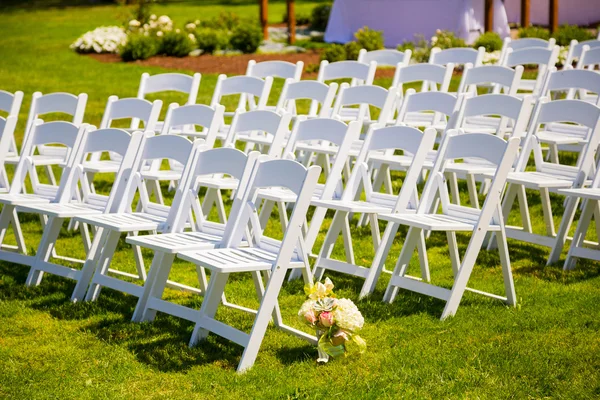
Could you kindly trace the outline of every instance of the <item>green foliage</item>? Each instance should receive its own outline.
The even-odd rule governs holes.
[[[556,40],[556,44],[562,46],[568,46],[572,40],[576,40],[579,42],[595,39],[595,37],[588,29],[582,28],[576,25],[570,25],[566,24],[560,26],[556,32],[552,35]]]
[[[448,31],[443,31],[437,30],[436,35],[432,37],[431,46],[433,47],[437,47],[443,50],[446,49],[464,47],[468,47],[464,39],[457,37],[454,32]]]
[[[243,52],[244,53],[255,53],[262,42],[263,38],[263,34],[261,28],[257,25],[249,23],[242,23],[233,29],[230,41],[231,46],[235,49]]]
[[[230,31],[234,29],[241,22],[241,18],[236,13],[232,12],[222,11],[218,17],[214,17],[210,19],[200,21],[200,26],[210,28],[222,30],[226,30]]]
[[[487,52],[491,52],[501,50],[503,46],[503,41],[499,34],[495,32],[486,32],[479,36],[479,38],[475,42],[473,46],[475,48],[484,47]]]
[[[120,49],[120,54],[123,61],[127,61],[144,60],[157,54],[159,50],[160,45],[156,38],[150,36],[146,36],[142,34],[130,34],[127,43]]]
[[[333,44],[327,48],[321,55],[321,60],[326,60],[330,62],[334,62],[347,60],[347,56],[346,49],[343,45],[337,44]]]
[[[196,48],[195,41],[188,36],[189,34],[182,31],[171,31],[164,34],[160,41],[160,54],[177,57],[185,57]]]
[[[325,31],[328,23],[329,17],[331,10],[331,5],[327,4],[317,5],[312,11],[311,18],[311,28],[314,30]]]
[[[222,50],[227,48],[230,40],[228,31],[214,29],[210,28],[200,28],[195,31],[194,35],[195,35],[197,47],[205,53],[211,54],[217,50]]]
[[[130,3],[136,4],[132,14],[132,18],[140,22],[142,25],[148,22],[152,13],[151,6],[152,0],[135,0]]]
[[[536,26],[530,26],[523,28],[518,29],[518,38],[537,38],[547,40],[550,38],[550,33],[548,29]]]
[[[311,15],[307,13],[300,13],[296,12],[296,24],[299,25],[309,25],[311,22]],[[288,15],[287,10],[282,17],[282,22],[287,24],[288,20]]]
[[[360,50],[363,48],[359,43],[355,42],[349,42],[344,45],[344,49],[346,53],[346,59],[349,60],[357,60]]]
[[[368,51],[378,50],[384,48],[384,42],[383,31],[379,31],[373,30],[366,26],[357,31],[354,35],[355,38],[360,47],[365,49]]]
[[[422,35],[417,35],[417,42],[406,41],[397,47],[398,50],[404,52],[407,50],[412,50],[412,55],[411,59],[418,63],[423,63],[428,62],[431,49],[429,44]]]

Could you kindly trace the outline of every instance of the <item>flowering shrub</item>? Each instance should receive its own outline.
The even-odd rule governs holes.
[[[349,60],[357,60],[359,55],[360,50],[363,48],[359,43],[355,42],[349,42],[344,45],[344,47],[346,54],[346,59]]]
[[[143,60],[158,54],[160,43],[155,38],[141,34],[131,34],[128,39],[126,44],[120,49],[121,58],[125,61]]]
[[[299,318],[311,327],[315,329],[319,338],[318,342],[319,362],[327,362],[330,356],[335,357],[346,355],[355,346],[359,353],[363,353],[366,349],[366,341],[356,334],[364,325],[364,318],[354,303],[348,299],[337,299],[333,293],[333,284],[330,279],[326,278],[324,283],[319,282],[314,285],[305,287],[305,291],[309,299],[303,303],[298,313]]]
[[[478,38],[472,46],[477,49],[480,47],[484,47],[487,52],[492,52],[497,51],[502,49],[503,45],[503,41],[499,34],[495,32],[486,32],[482,34]]]
[[[110,26],[106,27],[101,27],[97,28],[92,31],[87,32],[77,39],[70,47],[72,49],[79,53],[117,53],[119,47],[124,45],[127,41],[127,34],[123,28],[115,26]]]
[[[430,47],[437,47],[443,50],[446,49],[462,47],[467,47],[466,43],[463,39],[456,36],[453,32],[444,30],[439,30],[438,28],[435,35],[431,38],[430,43]]]
[[[164,33],[169,32],[173,30],[173,22],[168,16],[164,15],[158,17],[154,14],[149,17],[149,22],[143,24],[139,21],[135,19],[129,21],[128,26],[129,31],[135,33],[139,33],[143,34],[147,36],[156,36],[160,37],[164,35]]]
[[[193,34],[184,32],[178,29],[174,31],[166,32],[160,41],[160,49],[159,53],[169,56],[180,57],[186,56],[195,49],[196,40]]]
[[[486,52],[483,57],[483,64],[486,65],[493,65],[498,63],[500,59],[501,51],[499,50],[498,50],[490,52]]]
[[[360,47],[365,49],[368,51],[378,50],[384,48],[384,42],[383,31],[378,31],[370,29],[369,27],[365,26],[357,31],[354,35],[355,38]]]
[[[330,45],[332,46],[327,47],[321,55],[321,60],[326,60],[332,62],[343,61],[347,59],[347,54],[346,49],[343,45],[335,44]]]

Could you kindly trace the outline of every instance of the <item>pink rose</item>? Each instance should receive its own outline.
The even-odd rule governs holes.
[[[311,324],[313,324],[317,321],[317,317],[314,312],[315,311],[309,311],[304,314],[304,318]]]
[[[321,313],[319,318],[321,323],[324,327],[329,327],[333,325],[334,323],[333,313],[331,312],[326,311]]]

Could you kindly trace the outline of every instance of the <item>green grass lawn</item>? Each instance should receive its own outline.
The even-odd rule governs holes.
[[[600,394],[600,264],[582,261],[574,272],[562,272],[562,263],[546,268],[547,249],[510,240],[509,244],[519,305],[510,309],[498,302],[467,292],[456,317],[440,322],[443,302],[401,291],[393,305],[380,302],[389,278],[382,277],[371,299],[356,301],[363,281],[331,272],[339,296],[355,300],[367,321],[362,334],[370,346],[363,356],[336,360],[326,365],[316,365],[316,350],[300,340],[269,328],[254,368],[242,376],[235,373],[242,348],[212,334],[207,341],[192,349],[186,347],[194,325],[180,319],[159,315],[154,323],[136,324],[129,322],[137,299],[106,288],[97,303],[73,304],[68,301],[75,283],[48,275],[38,288],[25,289],[26,267],[0,262],[0,398],[308,398],[598,398]],[[33,91],[89,93],[86,121],[98,125],[108,95],[135,96],[141,72],[159,73],[167,70],[123,63],[103,64],[67,49],[77,36],[97,26],[118,24],[130,12],[117,5],[73,8],[11,9],[0,10],[0,90],[26,92],[17,134],[20,139]],[[155,5],[155,14],[167,14],[182,25],[187,19],[211,17],[226,9],[249,16],[257,15],[258,7],[251,1],[197,1]],[[498,253],[482,251],[471,279],[472,287],[501,293],[503,286]],[[428,243],[433,280],[447,287],[453,282],[444,235],[433,234]],[[295,315],[304,299],[301,282],[285,283],[279,300],[286,323],[301,327]],[[231,280],[227,292],[230,301],[256,307],[251,277],[241,276]],[[353,227],[357,262],[369,265],[373,257],[369,230]],[[79,236],[65,230],[57,250],[75,257],[84,257]],[[33,253],[42,234],[37,216],[25,215],[22,220],[28,243]],[[222,308],[216,317],[243,329],[249,329],[252,321],[248,315]],[[194,267],[177,261],[171,279],[194,285]],[[112,263],[122,270],[133,270],[134,262],[127,245],[122,245]],[[208,103],[216,81],[216,75],[204,75],[198,102]],[[168,299],[199,308],[202,298],[168,290]],[[530,200],[536,230],[544,229],[539,198],[532,194]],[[280,22],[286,4],[274,1],[270,8],[270,22]],[[401,229],[388,262],[394,263],[406,231]],[[559,217],[562,212],[562,198],[553,197],[553,209]],[[315,3],[297,1],[298,10],[309,10]],[[464,252],[469,237],[459,236],[459,247]],[[108,187],[109,179],[99,176],[99,187]],[[171,95],[165,103],[184,99]],[[322,227],[321,241],[331,220]],[[341,257],[341,245],[334,252]],[[153,254],[145,252],[149,263]],[[390,80],[376,82],[385,86]]]

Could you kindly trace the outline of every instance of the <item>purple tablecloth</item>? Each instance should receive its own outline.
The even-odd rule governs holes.
[[[415,35],[423,35],[428,41],[434,34],[437,29],[453,31],[459,36],[470,42],[474,41],[484,29],[484,0],[334,0],[332,10],[325,36],[326,42],[339,42],[343,43],[353,40],[354,33],[363,26],[368,26],[373,29],[384,31],[386,47],[395,47],[402,42],[415,40]],[[494,25],[494,30],[504,37],[509,36],[509,29],[505,9],[501,0],[495,0]]]

